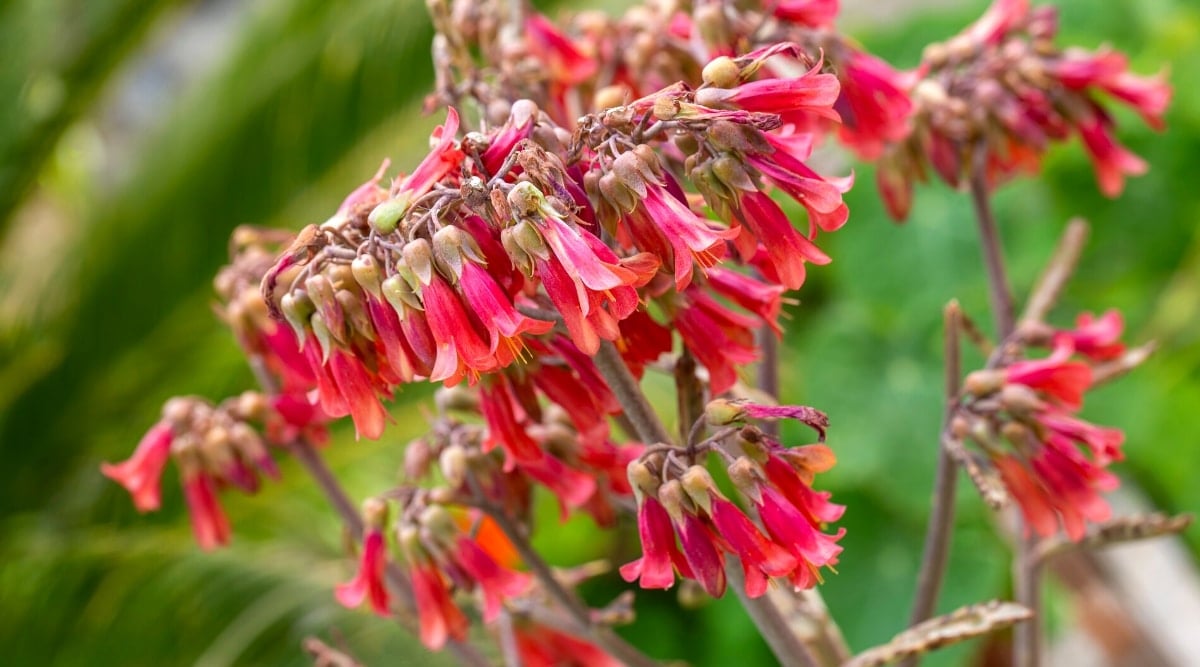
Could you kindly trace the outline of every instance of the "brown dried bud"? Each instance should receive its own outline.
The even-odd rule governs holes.
[[[1005,382],[1005,372],[996,370],[978,370],[967,375],[964,381],[964,387],[967,392],[977,397],[986,396],[996,392],[1002,388]]]
[[[1045,407],[1045,403],[1039,399],[1037,393],[1031,388],[1023,385],[1007,384],[1000,390],[1000,402],[1003,408],[1013,415],[1020,416],[1029,416]]]

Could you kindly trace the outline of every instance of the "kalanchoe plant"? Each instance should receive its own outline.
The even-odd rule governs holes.
[[[958,38],[929,48],[917,72],[899,73],[834,29],[837,1],[646,3],[615,18],[584,12],[559,25],[512,2],[431,1],[437,83],[427,105],[445,115],[423,160],[389,179],[387,162],[323,221],[289,233],[240,228],[231,242],[231,263],[216,278],[221,317],[231,326],[262,387],[216,405],[197,398],[172,399],[129,461],[102,470],[129,490],[141,512],[159,508],[158,479],[169,458],[177,460],[200,546],[213,549],[231,539],[216,493],[230,484],[251,492],[277,472],[266,441],[292,451],[336,507],[360,550],[357,573],[333,591],[338,602],[402,620],[430,650],[448,647],[466,664],[487,664],[467,633],[475,617],[492,629],[507,665],[656,665],[611,629],[633,619],[627,598],[591,610],[573,589],[585,573],[556,573],[531,546],[533,494],[540,488],[556,496],[563,518],[583,511],[602,529],[618,529],[620,515],[635,515],[642,553],[618,568],[622,579],[643,589],[669,589],[682,577],[716,598],[733,588],[782,664],[819,665],[850,658],[832,619],[820,618],[803,633],[782,614],[780,599],[807,594],[835,571],[846,530],[836,525],[846,509],[813,486],[836,462],[828,418],[815,407],[774,405],[773,353],[787,292],[802,288],[809,266],[831,262],[817,240],[846,224],[852,175],[821,174],[808,162],[828,134],[864,159],[879,159],[882,191],[892,213],[902,218],[928,163],[950,184],[970,181],[984,236],[998,335],[986,366],[960,382],[957,342],[965,321],[956,306],[947,311],[947,419],[942,438],[938,495],[908,643],[863,654],[911,656],[945,641],[922,638],[960,617],[929,621],[944,564],[956,466],[961,465],[995,506],[1015,499],[1028,536],[1082,538],[1112,515],[1101,494],[1118,484],[1106,466],[1121,459],[1122,433],[1078,418],[1084,392],[1145,358],[1122,347],[1120,314],[1082,315],[1074,329],[1056,329],[1043,320],[1079,250],[1057,257],[1017,328],[987,198],[991,190],[1074,129],[1085,139],[1106,195],[1145,166],[1116,143],[1098,91],[1132,105],[1156,128],[1169,95],[1164,83],[1133,77],[1117,53],[1084,54],[1055,46],[1053,9],[1000,0]],[[403,481],[367,499],[359,512],[317,454],[328,421],[349,417],[359,437],[375,441],[387,433],[387,404],[406,384],[439,383],[427,434],[406,446]],[[669,433],[638,385],[644,373],[671,372],[683,438]],[[1038,614],[1035,597],[972,608],[989,632]],[[816,444],[790,446],[771,422],[794,418],[816,432]],[[1017,656],[1036,663],[1036,644],[1022,638]],[[748,366],[762,358],[756,392],[746,385]]]

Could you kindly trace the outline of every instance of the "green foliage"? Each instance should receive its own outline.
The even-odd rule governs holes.
[[[430,79],[428,28],[420,2],[384,0],[344,3],[304,0],[255,3],[219,67],[162,110],[129,175],[107,190],[80,178],[62,154],[72,132],[96,122],[106,83],[143,45],[150,27],[196,9],[171,2],[72,3],[9,2],[0,9],[0,92],[22,104],[0,109],[0,220],[18,202],[58,198],[67,220],[49,275],[27,310],[0,325],[0,446],[5,474],[0,490],[0,647],[10,664],[307,664],[299,639],[336,629],[357,655],[373,663],[440,664],[387,622],[338,608],[328,589],[349,574],[336,521],[299,470],[285,462],[283,480],[252,500],[231,494],[226,500],[236,527],[235,547],[213,555],[193,547],[174,483],[164,488],[164,512],[138,517],[119,488],[97,475],[97,464],[125,457],[168,395],[193,392],[216,398],[241,390],[250,381],[229,337],[208,313],[211,275],[223,261],[228,230],[244,221],[297,227],[322,218],[387,155],[408,164],[436,121],[414,111]],[[822,590],[856,650],[889,639],[906,620],[933,472],[934,435],[940,420],[940,311],[952,296],[986,323],[986,293],[967,201],[939,184],[921,187],[910,223],[899,227],[887,222],[872,187],[873,171],[859,167],[849,226],[827,239],[833,265],[813,269],[790,324],[785,353],[785,399],[828,409],[839,466],[822,480],[848,508],[844,561]],[[1134,55],[1135,68],[1148,73],[1169,62],[1177,95],[1164,137],[1122,122],[1121,138],[1154,166],[1115,202],[1098,195],[1085,156],[1076,144],[1053,150],[1045,175],[1003,188],[997,204],[1018,293],[1025,293],[1067,218],[1082,214],[1094,222],[1093,240],[1061,310],[1123,308],[1133,340],[1159,339],[1163,350],[1144,369],[1091,399],[1091,418],[1127,429],[1129,462],[1117,468],[1169,511],[1200,507],[1200,450],[1193,434],[1200,432],[1200,236],[1196,234],[1195,155],[1200,154],[1200,11],[1183,0],[1109,2],[1102,13],[1088,0],[1063,1],[1064,40],[1091,47],[1105,40]],[[640,622],[626,633],[654,655],[686,658],[696,664],[767,664],[768,654],[732,598],[678,612],[673,592],[638,595]],[[942,610],[1007,592],[1006,548],[989,528],[990,516],[967,487],[960,493],[958,533]],[[339,432],[328,456],[360,495],[390,482],[403,443],[424,423],[410,399],[395,409],[398,423],[380,443],[358,443]],[[862,35],[867,46],[902,66],[915,64],[923,43],[950,35],[979,12],[982,0]],[[629,535],[600,539],[586,518],[557,527],[556,509],[547,504],[539,541],[554,564],[573,564],[612,553],[629,556]],[[0,293],[31,289],[19,273],[0,268]],[[618,590],[614,575],[585,591],[599,604]],[[61,101],[37,118],[26,113],[52,93]],[[961,663],[970,647],[929,663]],[[22,228],[9,224],[4,261]],[[789,425],[790,443],[810,436]]]

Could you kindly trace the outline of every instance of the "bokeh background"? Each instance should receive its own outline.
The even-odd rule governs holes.
[[[322,219],[387,156],[410,165],[437,120],[418,111],[431,77],[424,3],[408,0],[103,0],[10,0],[0,3],[0,379],[0,663],[16,665],[310,665],[298,645],[309,634],[346,646],[368,664],[443,665],[386,621],[338,608],[329,589],[351,573],[337,522],[300,470],[284,460],[284,480],[251,497],[228,493],[224,500],[236,529],[232,547],[209,555],[194,547],[174,476],[168,472],[162,512],[140,517],[122,490],[97,474],[100,461],[124,459],[170,395],[192,393],[218,399],[251,385],[230,335],[210,316],[211,277],[225,258],[227,232],[243,222],[293,228]],[[828,410],[839,466],[822,480],[848,508],[842,565],[821,590],[856,651],[887,640],[904,625],[920,555],[940,413],[940,310],[952,296],[985,322],[987,300],[967,198],[938,184],[919,189],[910,223],[899,227],[886,220],[872,186],[873,170],[859,165],[850,224],[824,242],[835,263],[812,270],[790,320],[784,353],[784,399]],[[1129,461],[1116,466],[1135,498],[1171,512],[1200,508],[1200,158],[1200,7],[1185,0],[1062,1],[1063,41],[1093,48],[1106,41],[1131,55],[1136,72],[1151,73],[1166,65],[1177,94],[1162,136],[1122,112],[1120,137],[1154,166],[1115,202],[1099,196],[1085,155],[1076,143],[1051,151],[1044,175],[1005,186],[996,199],[1017,292],[1027,291],[1066,220],[1078,214],[1095,222],[1093,240],[1059,313],[1121,307],[1133,341],[1159,340],[1162,352],[1135,374],[1092,395],[1086,415],[1127,429]],[[654,655],[681,657],[699,665],[770,664],[768,654],[731,599],[680,612],[673,592],[639,596],[640,623],[626,633]],[[847,3],[846,30],[898,66],[914,66],[924,43],[949,36],[983,11],[984,0]],[[966,483],[942,609],[1009,593],[1008,550]],[[428,387],[412,387],[395,404],[396,423],[380,442],[357,442],[340,429],[327,455],[357,497],[394,482],[404,443],[419,432]],[[537,541],[555,565],[629,554],[637,539],[599,534],[586,517],[559,527],[550,507]],[[1200,531],[1168,547],[1181,573],[1149,578],[1182,596],[1194,581]],[[1052,584],[1049,604],[1059,636],[1072,632],[1072,613]],[[947,653],[930,664],[968,663],[983,650],[978,644]],[[598,604],[617,591],[610,577],[585,591]],[[794,443],[809,436],[784,428]]]

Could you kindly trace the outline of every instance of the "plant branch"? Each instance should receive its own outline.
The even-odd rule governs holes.
[[[759,348],[762,356],[759,363],[757,381],[758,389],[778,401],[780,386],[779,368],[780,356],[779,341],[774,331],[768,326],[764,326],[759,329],[757,336]],[[780,425],[775,421],[768,421],[759,426],[768,435],[772,437],[778,437]]]
[[[481,488],[473,473],[468,472],[467,480],[476,498],[477,506],[492,518],[511,543],[549,596],[566,611],[580,631],[614,657],[632,667],[659,667],[658,662],[642,653],[609,628],[595,623],[590,609],[574,591],[565,587],[552,570],[532,546],[524,530],[505,513],[504,509],[487,500],[481,492]]]
[[[916,593],[910,618],[910,625],[914,626],[933,616],[947,565],[954,518],[954,503],[957,484],[957,467],[952,452],[943,443],[944,437],[938,441],[938,455],[932,508],[926,535],[922,562],[919,573]],[[960,306],[952,300],[944,309],[944,379],[945,413],[942,429],[946,432],[955,413],[960,394],[961,374],[960,327],[961,319]],[[915,655],[904,664],[915,666],[919,661],[919,656]]]
[[[594,359],[600,373],[615,395],[625,414],[633,425],[643,443],[649,445],[659,443],[673,443],[672,438],[651,405],[614,345],[608,341],[601,341],[600,348]]]
[[[766,595],[752,599],[745,594],[745,583],[740,564],[732,557],[727,560],[725,570],[730,586],[737,596],[743,607],[753,621],[782,667],[820,667],[821,664],[811,650],[797,635],[795,631]]]
[[[1062,289],[1073,273],[1076,267],[1089,233],[1089,224],[1082,219],[1077,218],[1070,221],[1060,239],[1051,258],[1031,293],[1021,318],[1021,322],[1039,322],[1043,321],[1061,293]]]
[[[1003,340],[1011,334],[1014,326],[1014,302],[1007,278],[1000,238],[991,207],[986,180],[986,150],[980,147],[974,160],[975,164],[970,177],[970,190],[979,229],[989,289],[989,293],[998,340]]]

